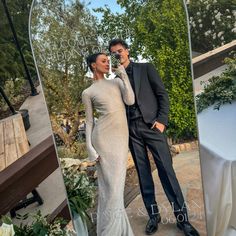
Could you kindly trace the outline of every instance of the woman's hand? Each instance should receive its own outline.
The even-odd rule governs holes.
[[[119,77],[120,77],[122,80],[123,76],[127,76],[124,66],[120,64],[117,68],[114,68],[114,73]]]

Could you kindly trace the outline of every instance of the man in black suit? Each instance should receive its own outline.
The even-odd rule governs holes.
[[[144,203],[150,218],[146,227],[146,234],[150,235],[157,231],[159,222],[161,221],[159,210],[155,198],[154,184],[147,152],[147,147],[150,151],[154,159],[163,188],[171,205],[177,221],[177,227],[182,230],[186,236],[195,236],[199,235],[196,229],[189,223],[187,211],[181,189],[172,166],[172,159],[166,138],[163,133],[168,122],[169,104],[168,96],[160,77],[152,64],[148,63],[135,63],[130,60],[128,46],[125,41],[118,39],[110,40],[109,47],[109,52],[120,54],[120,62],[125,68],[130,80],[130,82],[135,93],[135,104],[131,106],[127,106],[127,114],[129,126],[129,146],[138,174],[141,192]]]

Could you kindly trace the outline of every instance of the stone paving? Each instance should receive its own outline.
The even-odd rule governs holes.
[[[199,154],[198,150],[181,152],[173,158],[173,163],[176,174],[181,186],[188,208],[189,215],[190,221],[193,226],[197,228],[201,236],[207,235],[206,232],[203,195],[201,177]],[[160,183],[158,175],[156,169],[153,174],[155,185],[156,195],[156,199],[161,211],[162,221],[159,225],[158,231],[152,235],[161,236],[179,236],[184,235],[176,226],[175,222],[174,224],[175,219],[172,212],[171,213],[170,205],[165,195],[162,187]],[[145,235],[145,228],[148,218],[144,206],[141,195],[138,195],[127,208],[127,213],[129,217],[131,225],[133,229],[135,236],[141,236]]]

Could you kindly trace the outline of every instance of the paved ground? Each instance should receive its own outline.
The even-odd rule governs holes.
[[[205,222],[204,207],[202,189],[200,169],[199,158],[198,151],[189,151],[187,152],[183,152],[174,157],[174,167],[185,197],[188,206],[190,219],[191,223],[198,229],[201,236],[206,235]],[[162,221],[159,225],[159,230],[153,235],[164,236],[179,236],[184,235],[177,228],[174,222],[175,219],[171,211],[169,203],[165,195],[160,183],[158,176],[157,171],[154,171],[153,174],[155,184],[156,196],[157,201],[161,211]],[[144,229],[148,219],[143,203],[142,199],[139,194],[128,207],[127,211],[135,236],[140,236],[145,235]]]

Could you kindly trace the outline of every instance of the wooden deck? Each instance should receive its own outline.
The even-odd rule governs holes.
[[[13,163],[22,156],[30,150],[24,126],[23,121],[21,114],[16,114],[2,120],[0,120],[0,171],[2,171],[7,167]]]
[[[0,215],[5,214],[10,210],[21,200],[29,193],[33,190],[45,179],[54,171],[59,167],[55,149],[52,136],[48,136],[45,140],[35,147],[30,150],[6,168],[0,172]]]

